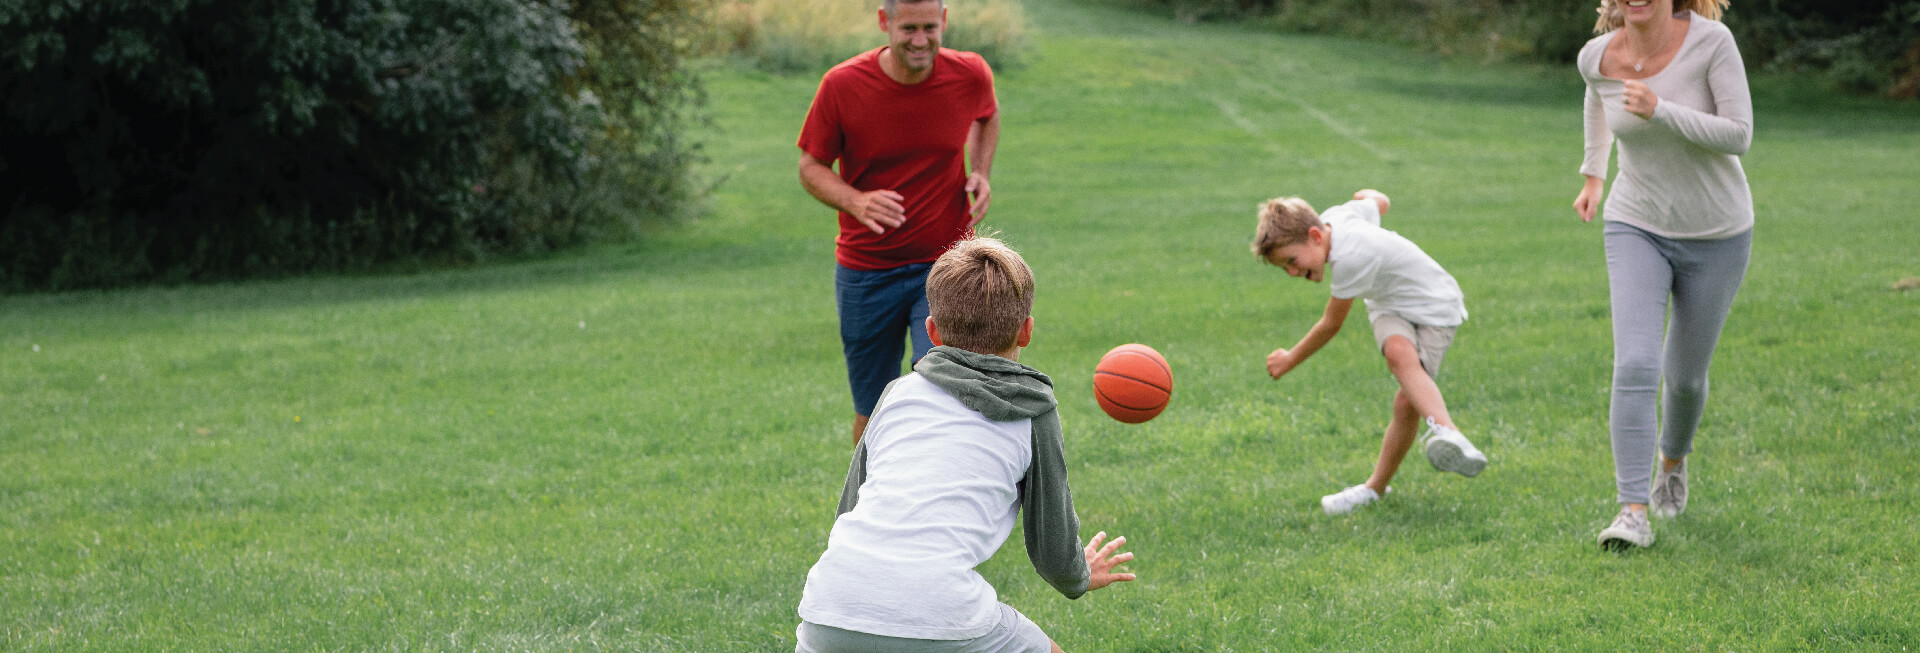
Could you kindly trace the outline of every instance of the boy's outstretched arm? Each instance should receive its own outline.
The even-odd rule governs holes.
[[[1076,599],[1088,590],[1092,574],[1079,539],[1079,520],[1073,504],[1064,454],[1064,440],[1056,409],[1034,417],[1031,439],[1032,457],[1026,476],[1018,483],[1026,547],[1035,571],[1047,582],[1066,597]]]
[[[1339,332],[1353,303],[1353,299],[1330,298],[1322,317],[1292,350],[1278,348],[1267,357],[1267,370],[1272,378],[1278,379],[1302,363],[1321,348]]]

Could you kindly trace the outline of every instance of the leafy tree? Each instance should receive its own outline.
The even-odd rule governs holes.
[[[614,231],[629,219],[610,198],[626,192],[582,192],[592,183],[633,180],[604,172],[663,155],[670,161],[649,168],[650,211],[675,212],[691,147],[663,140],[691,91],[671,42],[583,30],[601,7],[640,7],[632,16],[669,25],[686,19],[682,5],[639,1],[568,4],[519,0],[14,0],[0,4],[0,94],[6,101],[0,162],[0,289],[63,288],[360,267],[410,257],[473,259],[497,252],[543,249]],[[596,89],[604,64],[587,59],[592,51],[651,54],[646,70],[666,72],[609,80],[669,87]],[[637,131],[657,142],[637,144],[621,141]]]
[[[1330,33],[1405,41],[1441,53],[1570,62],[1589,38],[1597,0],[1087,0],[1167,11],[1184,20],[1264,20],[1287,30]],[[1723,17],[1739,42],[1749,67],[1820,75],[1851,91],[1912,98],[1920,91],[1920,0],[1736,0]]]

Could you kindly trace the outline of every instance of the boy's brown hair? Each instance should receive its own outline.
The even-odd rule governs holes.
[[[1255,238],[1251,246],[1252,251],[1263,259],[1267,259],[1274,250],[1307,240],[1308,229],[1325,225],[1310,204],[1298,197],[1280,197],[1264,201],[1259,210]]]
[[[937,259],[927,276],[926,291],[930,314],[945,345],[978,353],[997,354],[1014,348],[1022,325],[1031,314],[1035,285],[1032,272],[1019,254],[997,239],[982,237],[957,242]]]

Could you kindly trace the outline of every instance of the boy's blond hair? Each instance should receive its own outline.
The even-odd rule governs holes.
[[[1020,255],[997,238],[980,237],[957,242],[937,259],[929,273],[926,285],[929,312],[945,345],[978,353],[997,354],[1014,348],[1022,325],[1031,314],[1035,285],[1033,274]]]
[[[1310,204],[1298,197],[1280,197],[1264,201],[1259,210],[1255,238],[1251,246],[1252,251],[1263,259],[1267,259],[1274,250],[1307,240],[1309,228],[1324,226],[1324,222]]]
[[[1730,0],[1674,0],[1673,7],[1675,12],[1690,10],[1694,13],[1710,20],[1719,20],[1725,9],[1729,6]],[[1610,32],[1623,26],[1625,22],[1623,11],[1618,0],[1602,0],[1597,11],[1600,15],[1596,23],[1594,31],[1599,34]]]

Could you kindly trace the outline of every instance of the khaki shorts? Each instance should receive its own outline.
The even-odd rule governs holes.
[[[1429,376],[1437,379],[1441,364],[1455,336],[1456,327],[1442,327],[1414,324],[1395,314],[1383,314],[1371,322],[1377,345],[1383,350],[1388,337],[1397,335],[1406,338],[1415,348],[1422,366]]]

